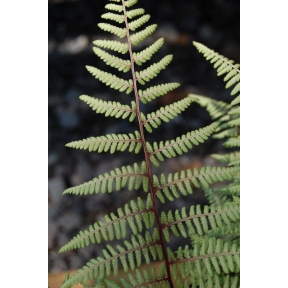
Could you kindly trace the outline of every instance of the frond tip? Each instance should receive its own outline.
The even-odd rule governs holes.
[[[76,141],[66,144],[66,147],[84,150],[89,150],[89,152],[96,152],[100,153],[105,152],[110,152],[112,155],[115,151],[119,151],[123,152],[129,149],[129,152],[134,152],[138,154],[142,147],[141,138],[139,131],[135,131],[135,135],[131,133],[127,134],[110,134],[105,136],[93,137],[78,141]]]

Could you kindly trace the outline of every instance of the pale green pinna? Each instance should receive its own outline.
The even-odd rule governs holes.
[[[94,53],[107,64],[122,73],[128,73],[132,77],[128,80],[87,65],[87,70],[96,78],[108,86],[121,92],[132,93],[131,105],[124,105],[115,101],[106,101],[83,95],[79,97],[96,112],[112,117],[138,122],[139,130],[129,134],[115,134],[93,137],[69,143],[67,147],[86,150],[96,153],[113,153],[118,152],[143,153],[143,162],[117,168],[81,185],[64,190],[64,194],[86,195],[118,191],[125,187],[134,192],[141,189],[147,193],[146,199],[132,200],[116,212],[106,215],[103,221],[98,221],[77,235],[59,251],[64,252],[104,242],[108,242],[101,256],[91,260],[81,269],[72,276],[67,275],[61,288],[69,288],[80,282],[84,287],[120,288],[145,287],[192,287],[231,288],[240,286],[239,278],[240,236],[239,226],[240,212],[240,140],[239,136],[240,116],[240,95],[229,104],[199,95],[189,95],[185,98],[145,115],[140,109],[140,102],[146,104],[179,87],[179,83],[165,83],[140,90],[138,86],[145,85],[169,65],[172,59],[172,54],[142,70],[141,64],[148,62],[164,43],[164,39],[160,38],[142,51],[135,52],[133,47],[142,42],[156,30],[157,25],[153,24],[142,28],[151,19],[142,8],[130,8],[136,4],[138,0],[109,0],[113,2],[106,5],[107,13],[103,14],[102,18],[112,22],[97,24],[101,29],[124,39],[120,40],[95,40]],[[203,167],[199,170],[185,170],[165,175],[152,175],[151,165],[159,166],[165,159],[180,156],[212,136],[218,139],[227,138],[223,145],[234,150],[230,153],[212,156],[224,164],[220,167]],[[211,116],[213,123],[195,131],[189,131],[176,139],[150,143],[145,140],[145,130],[151,133],[165,122],[169,122],[190,106],[193,101],[205,107]],[[240,87],[240,66],[199,43],[193,43],[196,47],[217,69],[219,75],[225,75],[226,88],[233,87],[232,95],[238,94]],[[193,192],[194,187],[202,189],[211,204],[203,207],[198,205],[161,213],[161,205],[169,201],[176,201],[180,197],[189,197]],[[172,250],[169,244],[171,237],[191,238],[191,244]],[[118,274],[119,269],[124,269],[128,276],[119,282],[113,282],[113,276]],[[155,261],[162,263],[160,270],[155,268]],[[122,241],[121,245],[112,245],[115,239]],[[145,263],[151,267],[147,270],[140,267]],[[213,187],[214,183],[223,182],[222,186]],[[95,281],[92,287],[89,281]],[[126,55],[126,59],[121,58]]]

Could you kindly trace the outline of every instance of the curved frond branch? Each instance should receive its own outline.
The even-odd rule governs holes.
[[[86,66],[86,69],[97,79],[106,85],[112,88],[121,92],[127,91],[126,92],[127,95],[133,91],[133,83],[131,79],[129,81],[119,78],[116,76],[106,72],[100,70],[94,67],[90,66]]]
[[[130,166],[123,166],[103,175],[100,175],[92,180],[80,185],[66,189],[63,193],[64,194],[86,195],[95,193],[96,194],[101,193],[103,194],[109,192],[110,194],[113,190],[118,191],[128,185],[128,190],[137,190],[143,187],[144,192],[148,192],[148,180],[147,174],[146,163],[142,161],[141,167],[135,162],[133,168]]]
[[[112,34],[114,34],[119,37],[122,38],[124,38],[125,37],[127,33],[126,28],[120,28],[110,24],[106,23],[99,23],[98,25],[100,29],[102,29],[104,31],[108,32]]]
[[[158,25],[154,24],[147,27],[143,30],[139,32],[133,34],[130,38],[133,45],[137,45],[153,33],[154,33]]]
[[[114,11],[121,13],[123,10],[123,6],[121,5],[112,4],[108,4],[104,7],[109,10]]]
[[[130,20],[131,19],[137,16],[141,15],[145,13],[145,10],[141,8],[137,8],[139,9],[135,9],[133,10],[127,11],[127,16]]]
[[[90,225],[88,230],[81,231],[70,241],[60,249],[60,253],[72,250],[79,248],[83,248],[92,244],[101,243],[103,240],[108,241],[112,241],[115,239],[125,239],[127,234],[127,226],[129,226],[133,234],[136,235],[144,230],[144,226],[146,230],[154,226],[155,216],[153,210],[153,206],[150,193],[145,204],[142,199],[138,196],[137,203],[131,199],[130,205],[126,204],[124,208],[117,208],[117,214],[111,213],[104,216],[105,222],[101,221],[97,221],[92,225]]]
[[[148,82],[153,79],[163,70],[170,64],[173,58],[173,55],[167,55],[161,60],[157,63],[152,64],[151,66],[144,70],[136,73],[137,80],[140,84],[145,85],[146,82]]]
[[[137,154],[139,153],[142,147],[141,139],[139,131],[135,131],[135,135],[131,133],[127,134],[111,134],[104,136],[94,137],[90,137],[86,139],[71,142],[65,145],[66,147],[84,150],[89,150],[89,152],[96,152],[100,153],[109,151],[112,155],[115,151],[119,151],[123,152],[129,149],[129,152],[133,152]]]
[[[109,49],[116,52],[120,53],[125,54],[128,52],[128,44],[126,43],[122,43],[118,41],[112,40],[96,40],[92,43],[95,45],[102,48]]]
[[[233,179],[234,176],[240,172],[240,167],[212,167],[208,166],[206,167],[202,167],[199,172],[195,166],[193,173],[190,169],[186,170],[182,170],[180,173],[168,174],[167,180],[164,174],[161,174],[160,181],[156,175],[153,175],[154,186],[156,189],[156,194],[159,199],[162,203],[165,203],[165,199],[163,193],[168,200],[172,201],[176,198],[180,198],[179,191],[182,195],[186,196],[193,193],[192,184],[199,189],[202,185],[205,188],[209,188],[209,185],[214,183]]]
[[[114,21],[120,23],[120,24],[124,22],[124,15],[121,15],[109,12],[110,13],[106,13],[101,16],[101,18]]]
[[[129,243],[126,239],[124,242],[125,248],[119,245],[118,244],[115,250],[111,245],[107,245],[105,250],[103,248],[103,257],[98,257],[89,261],[84,267],[76,272],[66,283],[60,287],[63,288],[69,288],[81,282],[85,283],[89,280],[98,279],[96,278],[102,279],[106,276],[110,276],[113,272],[114,276],[118,276],[119,266],[118,262],[119,258],[126,273],[130,269],[133,271],[142,264],[142,255],[144,258],[147,265],[153,260],[162,260],[163,256],[162,248],[159,243],[159,237],[156,229],[151,236],[147,230],[145,234],[145,238],[140,235],[134,236],[133,234]]]
[[[183,155],[183,153],[187,153],[189,150],[193,148],[193,145],[198,145],[205,142],[208,138],[215,130],[218,126],[218,123],[212,123],[210,125],[188,133],[179,137],[174,140],[168,140],[164,143],[162,140],[160,143],[154,142],[152,146],[148,141],[146,144],[149,153],[150,160],[154,165],[159,166],[159,161],[163,161],[166,159],[163,157],[170,158],[177,157],[177,155]]]
[[[178,83],[165,83],[167,84],[163,84],[151,87],[143,91],[141,90],[139,90],[139,99],[140,99],[142,103],[146,104],[146,103],[151,101],[157,98],[158,97],[162,96],[173,90],[178,88],[181,85]]]
[[[151,17],[149,14],[147,14],[142,16],[136,20],[133,21],[129,23],[129,26],[130,30],[134,31],[138,28],[142,26],[144,24],[148,22]]]
[[[158,128],[162,123],[162,121],[167,122],[168,122],[176,117],[182,112],[187,109],[192,102],[197,102],[198,100],[197,98],[189,96],[179,101],[161,108],[155,112],[146,115],[142,114],[142,119],[144,126],[148,132],[152,133],[152,127],[154,128]]]
[[[131,62],[128,60],[124,60],[120,58],[110,54],[106,52],[99,48],[95,47],[93,49],[94,53],[108,65],[119,70],[120,71],[127,72],[130,70],[131,66]]]
[[[129,117],[129,121],[131,122],[135,119],[136,115],[136,104],[133,100],[131,103],[131,107],[128,105],[124,105],[118,102],[112,101],[104,101],[100,99],[94,98],[90,96],[86,95],[82,95],[81,94],[80,99],[92,108],[96,113],[103,114],[107,117],[109,116],[112,117],[125,119]]]
[[[137,53],[135,52],[133,53],[133,57],[135,62],[137,65],[141,65],[151,59],[154,54],[163,46],[164,42],[164,38],[160,38],[151,45],[142,51]]]

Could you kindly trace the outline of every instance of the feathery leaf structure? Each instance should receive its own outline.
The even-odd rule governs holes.
[[[140,27],[147,22],[148,22],[151,17],[151,16],[147,14],[142,16],[141,17],[136,20],[135,20],[129,24],[129,29],[133,31],[134,31],[138,28]]]
[[[127,226],[129,226],[133,234],[136,235],[144,230],[144,226],[146,230],[153,227],[155,220],[155,216],[153,210],[153,206],[152,199],[149,193],[145,204],[142,199],[138,197],[137,202],[131,200],[130,203],[125,205],[124,208],[117,208],[117,214],[111,213],[104,216],[105,222],[101,221],[97,221],[92,225],[90,225],[88,230],[81,231],[70,241],[60,249],[60,252],[64,252],[75,249],[79,248],[83,248],[92,244],[100,243],[104,240],[107,241],[111,241],[115,239],[125,239],[127,234]]]
[[[94,46],[93,50],[96,55],[103,60],[106,64],[119,70],[120,71],[127,72],[130,70],[131,66],[131,62],[128,60],[124,60],[118,57],[112,55],[106,52],[99,48],[95,47]]]
[[[146,264],[148,264],[153,260],[162,260],[163,256],[162,246],[159,243],[159,236],[157,230],[155,229],[152,235],[146,230],[145,237],[140,235],[134,236],[133,234],[130,241],[125,240],[123,243],[125,247],[117,245],[115,250],[110,244],[106,245],[106,248],[102,250],[103,254],[103,257],[98,257],[89,261],[84,267],[76,272],[61,288],[69,288],[81,282],[85,283],[89,280],[97,279],[102,279],[106,276],[110,276],[112,273],[116,276],[118,275],[119,267],[118,259],[120,261],[125,272],[129,270],[133,271],[142,264],[142,256]]]
[[[127,28],[119,28],[110,24],[106,23],[99,23],[98,25],[100,29],[102,29],[104,31],[108,32],[112,34],[114,34],[119,37],[122,38],[124,38],[125,37],[127,32],[126,29]]]
[[[140,167],[137,163],[134,163],[133,169],[131,166],[123,166],[103,175],[100,175],[96,178],[78,186],[69,188],[64,191],[63,194],[72,194],[79,195],[96,194],[101,193],[103,194],[109,192],[110,194],[113,190],[118,191],[128,185],[128,190],[137,190],[142,187],[145,192],[148,192],[148,181],[146,163],[143,161]]]
[[[156,129],[157,128],[162,124],[162,121],[167,122],[168,122],[176,117],[182,112],[187,109],[192,102],[197,102],[198,100],[197,98],[189,96],[179,101],[161,108],[155,112],[150,113],[146,116],[142,113],[141,115],[144,126],[148,132],[152,133],[152,127]]]
[[[144,70],[136,73],[137,80],[140,84],[145,85],[146,82],[148,82],[154,78],[164,69],[170,64],[173,58],[173,55],[167,55],[161,60],[157,63],[152,64],[151,66]]]
[[[165,198],[173,202],[175,198],[179,198],[180,196],[179,191],[182,195],[186,196],[193,193],[192,184],[198,188],[202,187],[209,188],[209,185],[214,183],[232,179],[235,173],[239,173],[239,167],[212,167],[208,166],[206,167],[202,167],[199,172],[195,166],[193,173],[189,168],[187,171],[183,170],[179,173],[169,173],[167,177],[162,173],[160,179],[155,175],[153,175],[153,179],[154,187],[156,187],[156,194],[159,199],[162,203],[165,203]]]
[[[234,147],[240,147],[240,136],[236,137],[234,137],[227,140],[223,145],[223,146],[231,148]]]
[[[100,153],[105,152],[109,152],[112,154],[118,151],[124,152],[129,148],[129,152],[133,152],[137,154],[139,153],[142,147],[141,138],[139,131],[134,131],[135,135],[131,133],[127,134],[111,134],[104,136],[95,137],[91,137],[78,141],[76,141],[66,144],[66,147],[84,150],[89,150],[89,152],[96,152]]]
[[[214,132],[218,125],[218,123],[213,123],[206,127],[199,129],[176,138],[175,140],[168,140],[164,143],[162,140],[160,143],[154,142],[152,146],[148,141],[146,144],[147,150],[150,154],[149,156],[151,161],[155,166],[159,166],[159,161],[163,161],[167,158],[172,158],[187,152],[194,147],[192,145],[198,145],[205,142],[212,133]]]
[[[95,45],[102,48],[109,49],[116,52],[123,54],[126,54],[128,51],[128,44],[126,43],[122,43],[118,41],[110,40],[96,40],[92,43]]]
[[[123,11],[123,7],[122,5],[112,4],[108,3],[110,4],[108,4],[104,7],[109,10],[114,11],[121,13]],[[119,1],[114,1],[117,2],[121,2]]]
[[[135,119],[136,115],[136,104],[133,100],[131,103],[131,107],[127,105],[123,105],[118,102],[112,101],[104,101],[100,99],[94,98],[90,96],[85,95],[81,95],[80,99],[92,108],[97,113],[101,114],[105,114],[106,117],[112,117],[125,119],[129,117],[129,121],[131,122]]]
[[[127,94],[131,93],[133,90],[133,83],[131,79],[129,81],[119,78],[116,76],[106,72],[100,70],[94,67],[88,66],[86,66],[87,69],[94,77],[113,89],[118,90],[121,92],[127,91],[126,92]]]
[[[137,53],[135,52],[133,53],[133,57],[135,62],[137,65],[141,65],[151,59],[154,54],[163,46],[164,42],[164,38],[160,38],[147,48],[142,51]]]
[[[134,6],[136,3],[137,5],[138,0],[128,0],[124,2],[126,7],[129,7],[127,8]]]
[[[141,90],[139,90],[139,99],[140,99],[142,103],[146,104],[146,103],[151,101],[155,99],[168,93],[168,92],[178,88],[181,85],[178,83],[165,83],[167,84],[163,84],[151,87],[143,91]]]
[[[230,95],[234,95],[240,91],[240,66],[239,64],[235,64],[234,61],[230,60],[211,49],[202,44],[197,42],[193,42],[194,45],[201,54],[208,60],[212,63],[214,64],[214,68],[217,69],[218,76],[225,75],[224,81],[226,82],[226,88],[234,87]]]
[[[125,19],[124,15],[119,15],[114,13],[108,12],[110,13],[106,13],[101,16],[104,19],[111,20],[117,22],[121,24],[122,23],[124,23]]]
[[[177,277],[179,271],[184,279],[188,276],[192,276],[192,278],[203,277],[219,275],[234,273],[239,273],[240,269],[240,249],[238,244],[236,243],[223,242],[225,241],[211,237],[208,241],[205,241],[194,246],[192,250],[187,246],[179,248],[175,255],[169,248],[169,259],[171,263],[172,276]]]
[[[203,235],[223,227],[239,220],[240,218],[240,207],[238,203],[232,203],[227,203],[222,206],[204,206],[204,209],[202,210],[200,205],[195,206],[191,206],[188,215],[184,206],[181,211],[177,210],[173,213],[171,210],[167,213],[163,212],[161,214],[161,222],[164,228],[163,231],[166,241],[169,242],[170,238],[169,229],[177,237],[181,236],[185,238],[191,235]]]
[[[133,10],[127,11],[127,17],[130,19],[132,19],[137,16],[141,15],[145,13],[145,10],[141,8],[138,8]]]
[[[156,24],[152,24],[141,31],[133,34],[132,36],[131,34],[131,41],[133,45],[137,45],[144,40],[149,36],[154,33],[157,27],[157,25]]]

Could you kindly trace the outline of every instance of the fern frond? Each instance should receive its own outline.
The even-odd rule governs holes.
[[[124,208],[117,208],[117,214],[111,213],[104,216],[105,222],[101,221],[97,221],[92,225],[90,225],[88,230],[81,231],[70,241],[60,249],[60,253],[72,250],[79,248],[83,248],[91,244],[100,243],[104,240],[107,241],[111,241],[115,239],[125,239],[127,234],[127,225],[129,226],[134,235],[136,235],[144,230],[142,228],[148,229],[153,227],[155,220],[155,216],[153,210],[153,205],[150,193],[145,204],[139,196],[137,200],[138,203],[132,200],[130,201],[130,205],[126,204]]]
[[[234,95],[240,91],[240,66],[239,64],[235,64],[234,61],[230,60],[211,49],[202,44],[197,42],[193,42],[193,44],[197,49],[206,59],[210,61],[210,63],[214,63],[214,68],[217,69],[217,74],[218,76],[225,75],[224,82],[228,82],[226,84],[226,88],[228,88],[235,86],[230,95]]]
[[[120,58],[110,54],[106,52],[99,48],[95,47],[93,49],[94,53],[108,65],[119,70],[120,71],[127,72],[130,70],[131,66],[131,62],[128,60],[124,60]]]
[[[142,113],[141,115],[144,126],[148,132],[152,133],[152,127],[157,128],[161,125],[162,121],[167,122],[168,122],[172,119],[173,119],[177,116],[187,108],[188,108],[191,103],[199,100],[197,98],[189,96],[179,101],[161,108],[155,112],[150,113],[146,116]]]
[[[123,166],[103,175],[100,175],[92,180],[78,186],[69,188],[64,191],[63,194],[67,194],[84,195],[96,193],[96,194],[101,193],[103,194],[109,192],[110,194],[113,190],[118,191],[128,185],[128,188],[130,191],[134,189],[139,190],[143,185],[143,190],[148,193],[148,181],[146,163],[142,162],[141,168],[138,164],[134,163],[133,169],[131,166]]]
[[[110,50],[124,54],[126,54],[128,51],[128,44],[126,43],[122,43],[118,41],[110,40],[96,40],[92,43],[95,45],[102,48],[110,49]]]
[[[133,21],[129,23],[129,26],[130,30],[134,31],[138,28],[142,26],[144,24],[148,22],[151,17],[151,16],[147,14],[142,16],[136,20]]]
[[[128,275],[129,283],[126,279],[121,279],[121,282],[124,288],[132,288],[137,287],[142,288],[146,287],[161,288],[168,288],[170,287],[169,283],[167,279],[165,265],[162,264],[160,273],[158,274],[153,266],[149,272],[148,271],[144,269],[141,271],[137,269],[135,271],[135,275],[134,275],[130,273]]]
[[[161,214],[161,222],[163,226],[163,231],[166,241],[169,242],[170,238],[169,230],[177,237],[181,236],[185,238],[191,235],[197,234],[200,235],[204,235],[204,234],[235,222],[240,219],[240,207],[238,203],[232,203],[228,203],[222,206],[204,206],[204,209],[202,210],[200,205],[195,206],[191,206],[189,210],[189,214],[188,215],[184,206],[181,211],[177,210],[173,212],[171,210],[167,213],[163,212]]]
[[[136,3],[137,5],[138,0],[128,0],[124,2],[126,7],[128,7],[128,8],[135,5]]]
[[[142,255],[147,265],[153,260],[162,260],[163,256],[162,246],[159,243],[159,236],[156,228],[151,236],[147,230],[145,234],[145,238],[140,235],[134,236],[133,234],[129,243],[126,239],[124,242],[125,248],[119,245],[117,245],[115,250],[111,245],[107,245],[105,250],[103,248],[103,257],[98,257],[89,261],[84,267],[76,272],[61,288],[69,288],[81,282],[85,283],[89,280],[97,279],[102,279],[106,276],[110,276],[112,273],[116,276],[118,275],[119,265],[118,260],[120,260],[125,272],[126,272],[130,269],[133,271],[142,264]]]
[[[168,84],[163,84],[151,87],[143,91],[141,90],[139,90],[139,99],[145,104],[155,99],[168,93],[168,92],[178,88],[181,85],[178,83],[166,83]]]
[[[141,8],[137,8],[139,9],[135,9],[133,10],[127,11],[127,16],[130,20],[131,19],[137,16],[141,15],[145,13],[145,10]]]
[[[113,11],[119,12],[119,13],[123,11],[123,6],[121,5],[112,4],[108,4],[104,7],[107,9]]]
[[[199,188],[202,186],[208,188],[210,184],[217,182],[233,179],[233,176],[237,173],[239,173],[239,167],[212,167],[208,166],[206,167],[202,167],[199,172],[195,166],[194,170],[194,174],[189,168],[187,171],[183,170],[179,173],[178,172],[173,175],[172,173],[168,174],[167,180],[164,174],[161,174],[160,181],[156,175],[153,175],[153,182],[156,189],[156,194],[159,199],[162,203],[166,203],[165,202],[165,197],[169,200],[172,201],[176,198],[180,198],[179,191],[182,195],[186,196],[193,193],[192,186],[192,182],[195,187]]]
[[[122,38],[124,38],[127,34],[126,28],[119,28],[113,25],[106,23],[99,23],[98,25],[100,29],[103,29],[101,30],[106,31],[112,34],[114,34],[119,37]]]
[[[133,55],[134,60],[137,65],[141,65],[152,58],[153,55],[163,46],[164,42],[164,38],[160,38],[151,45],[142,51],[137,53],[134,52]]]
[[[128,105],[124,105],[118,102],[112,101],[104,101],[100,99],[94,98],[90,96],[86,95],[81,95],[79,98],[88,105],[97,113],[101,114],[105,114],[106,117],[110,116],[111,117],[126,119],[128,116],[129,118],[130,123],[131,122],[135,119],[136,115],[136,104],[133,100],[131,103],[131,107]]]
[[[138,154],[142,147],[141,138],[139,131],[134,131],[135,135],[131,133],[127,134],[111,134],[104,136],[95,137],[91,137],[78,141],[74,141],[70,143],[66,144],[66,147],[84,150],[89,150],[89,152],[96,152],[100,153],[109,151],[112,155],[115,151],[119,151],[123,152],[129,149],[129,152],[133,152]]]
[[[105,281],[106,287],[104,288],[121,288],[119,284],[115,282],[113,282],[109,280],[105,279]]]
[[[231,127],[236,127],[240,126],[240,118],[236,118],[238,119],[234,119],[227,122],[227,125]]]
[[[167,55],[161,60],[157,63],[152,64],[151,66],[144,70],[139,72],[137,70],[136,74],[137,80],[140,84],[145,85],[146,82],[148,82],[154,78],[163,70],[170,64],[173,58],[173,55]]]
[[[233,106],[239,104],[240,104],[240,94],[231,102],[231,106],[232,104]]]
[[[198,98],[199,100],[198,104],[206,109],[212,119],[214,120],[226,115],[230,110],[231,109],[231,105],[222,101],[218,101],[210,98],[198,95],[190,94],[188,95],[190,95]]]
[[[233,128],[227,129],[222,131],[218,133],[213,135],[213,138],[216,139],[221,139],[229,137],[234,137],[238,136],[239,132],[238,134],[238,128],[234,127]]]
[[[200,244],[194,246],[193,251],[187,246],[183,249],[181,246],[176,253],[176,256],[169,248],[169,259],[173,276],[177,278],[178,271],[182,273],[182,277],[185,276],[199,277],[206,277],[208,276],[213,277],[216,275],[235,273],[239,273],[240,269],[240,249],[237,243],[230,242],[225,242],[219,239],[210,238],[208,244],[206,241]]]
[[[125,20],[124,15],[115,14],[110,12],[108,13],[106,13],[101,16],[101,18],[114,21],[120,23],[120,24],[124,22]]]
[[[150,154],[149,155],[151,161],[155,166],[159,166],[159,161],[164,161],[165,159],[164,157],[168,158],[172,158],[187,152],[194,147],[192,145],[198,145],[205,142],[212,133],[214,132],[218,125],[218,123],[213,123],[210,125],[205,127],[198,130],[193,131],[179,137],[174,140],[168,140],[164,143],[162,140],[160,143],[154,142],[152,146],[149,142],[146,142],[147,149]]]
[[[143,30],[139,32],[133,34],[130,38],[133,45],[137,45],[153,33],[154,33],[158,25],[156,24],[154,24],[147,27]]]
[[[116,77],[116,76],[106,72],[100,70],[94,67],[90,66],[86,66],[86,68],[95,78],[99,80],[103,83],[112,88],[121,92],[127,91],[126,92],[127,94],[131,93],[133,90],[133,81],[130,79],[129,81]]]
[[[240,136],[232,138],[231,138],[226,141],[223,145],[224,146],[229,148],[236,147],[240,147]]]

